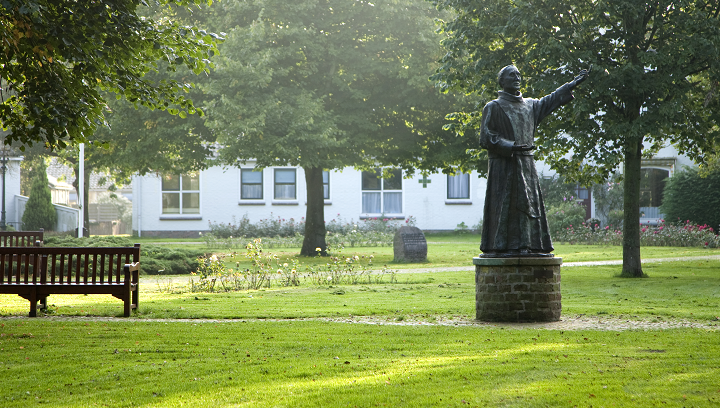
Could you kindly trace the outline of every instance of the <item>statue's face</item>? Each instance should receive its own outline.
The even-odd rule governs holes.
[[[522,78],[518,70],[514,67],[505,70],[502,74],[500,79],[500,83],[504,91],[512,94],[516,94],[519,92]]]

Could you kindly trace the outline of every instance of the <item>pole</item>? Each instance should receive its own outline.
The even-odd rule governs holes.
[[[79,170],[78,175],[79,179],[78,204],[80,210],[79,217],[78,237],[83,237],[84,231],[84,192],[85,188],[84,183],[84,143],[79,144]]]
[[[2,173],[2,201],[0,219],[0,228],[3,232],[7,229],[6,218],[6,205],[5,201],[6,197],[6,183],[7,161],[7,148],[4,144],[2,147],[2,165],[0,169]]]

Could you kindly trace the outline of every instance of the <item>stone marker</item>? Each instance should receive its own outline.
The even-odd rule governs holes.
[[[394,239],[394,262],[423,262],[427,260],[427,242],[422,230],[416,227],[406,226],[402,226],[396,233]]]

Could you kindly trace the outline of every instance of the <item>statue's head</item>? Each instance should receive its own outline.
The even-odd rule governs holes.
[[[522,77],[518,69],[513,65],[508,65],[501,69],[498,74],[498,83],[504,91],[514,95],[518,94],[520,88]]]

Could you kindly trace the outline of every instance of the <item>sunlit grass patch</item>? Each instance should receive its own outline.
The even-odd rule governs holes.
[[[716,378],[720,364],[720,344],[716,333],[703,330],[639,331],[622,332],[521,330],[474,327],[354,325],[313,321],[145,322],[122,319],[100,322],[89,320],[56,321],[18,319],[0,321],[0,368],[3,372],[2,406],[23,407],[38,403],[56,407],[87,406],[99,401],[112,406],[290,406],[448,406],[592,406],[711,406],[718,402]]]

